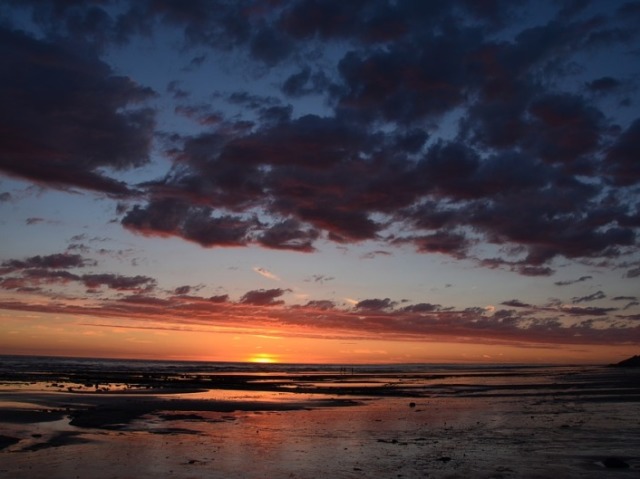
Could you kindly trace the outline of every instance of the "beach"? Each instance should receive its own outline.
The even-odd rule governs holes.
[[[521,478],[567,477],[571,478],[638,477],[640,469],[640,370],[599,366],[525,367],[422,367],[288,368],[284,366],[199,370],[196,364],[155,367],[139,364],[38,362],[18,367],[6,358],[0,372],[0,476],[10,478],[134,478],[157,477],[194,478],[405,478],[448,477]]]

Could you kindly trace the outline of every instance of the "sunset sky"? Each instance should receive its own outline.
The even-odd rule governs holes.
[[[640,2],[569,0],[565,1],[221,0],[0,0],[0,353],[193,360],[370,363],[417,362],[612,362],[640,353]]]

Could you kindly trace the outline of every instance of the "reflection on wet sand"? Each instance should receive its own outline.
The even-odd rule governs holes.
[[[133,477],[315,478],[322,475],[339,478],[395,477],[599,477],[615,468],[616,478],[637,477],[640,471],[640,372],[600,367],[564,367],[407,372],[365,371],[348,375],[333,371],[257,374],[246,372],[231,374],[183,372],[95,371],[88,382],[87,373],[41,371],[20,377],[3,375],[0,390],[0,476],[5,477],[55,478],[85,476],[100,478]]]

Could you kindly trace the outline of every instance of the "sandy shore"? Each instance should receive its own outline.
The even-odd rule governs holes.
[[[193,478],[404,478],[449,477],[520,478],[565,477],[569,478],[634,477],[640,476],[640,373],[636,370],[589,368],[569,370],[463,375],[406,374],[233,375],[163,378],[126,375],[73,379],[69,375],[54,377],[2,378],[0,392],[0,476],[15,478],[135,478],[158,477]]]

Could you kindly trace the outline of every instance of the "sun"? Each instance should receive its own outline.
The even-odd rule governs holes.
[[[262,353],[258,353],[260,354],[255,354],[251,356],[248,360],[250,362],[255,363],[268,364],[277,363],[278,361],[277,356],[273,355],[274,354]]]

